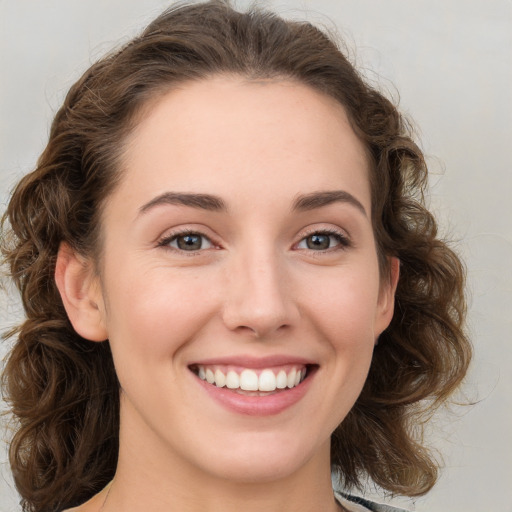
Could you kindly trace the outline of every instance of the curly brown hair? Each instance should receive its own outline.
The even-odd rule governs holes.
[[[422,443],[421,426],[423,417],[444,402],[464,378],[472,352],[463,330],[465,313],[464,269],[457,255],[438,237],[436,223],[423,202],[427,176],[426,162],[396,107],[379,92],[367,84],[331,38],[307,22],[286,21],[271,13],[257,9],[242,13],[233,10],[228,1],[216,0],[168,9],[127,45],[92,65],[69,92],[52,125],[48,143],[33,172],[24,177],[16,188],[3,219],[2,250],[12,278],[20,291],[27,320],[7,335],[18,335],[3,372],[4,393],[18,426],[10,444],[10,462],[24,510],[33,512],[54,511],[78,505],[96,493],[114,476],[118,454],[119,388],[108,342],[94,344],[81,338],[71,327],[54,281],[55,260],[62,241],[83,255],[99,254],[98,233],[102,208],[120,177],[118,164],[125,142],[147,102],[181,83],[221,74],[235,74],[251,79],[291,78],[335,99],[344,106],[353,128],[366,147],[371,167],[372,219],[383,276],[388,270],[389,255],[399,258],[401,266],[393,320],[376,347],[368,379],[356,404],[332,435],[332,467],[346,487],[358,486],[366,476],[389,492],[411,496],[423,494],[435,484],[438,466]]]

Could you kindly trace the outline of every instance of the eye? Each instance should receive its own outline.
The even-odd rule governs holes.
[[[307,249],[317,251],[324,251],[339,246],[347,247],[350,244],[346,237],[336,232],[315,232],[302,239],[297,246],[298,249]]]
[[[163,246],[167,246],[180,251],[187,251],[192,252],[211,248],[213,245],[209,238],[199,233],[191,232],[175,234],[161,241],[159,245]]]

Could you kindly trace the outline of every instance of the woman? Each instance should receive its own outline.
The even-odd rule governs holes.
[[[436,223],[422,203],[427,167],[394,105],[364,82],[331,40],[310,24],[285,21],[267,12],[238,13],[223,1],[170,8],[121,50],[99,61],[73,86],[55,118],[48,143],[35,170],[20,182],[7,209],[3,251],[22,296],[27,318],[16,332],[18,338],[4,370],[4,385],[19,427],[11,443],[11,465],[25,510],[99,512],[161,510],[387,510],[373,503],[331,491],[331,470],[346,492],[368,478],[392,493],[414,496],[427,492],[436,482],[436,464],[421,442],[421,420],[444,402],[464,377],[471,353],[464,332],[463,268],[458,258],[436,235]]]

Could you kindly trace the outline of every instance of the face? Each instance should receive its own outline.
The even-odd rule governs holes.
[[[130,445],[160,461],[172,461],[173,467],[234,480],[260,481],[284,477],[312,464],[329,465],[329,437],[356,401],[367,375],[376,338],[390,322],[394,287],[380,276],[372,227],[368,165],[362,144],[352,131],[342,106],[307,87],[291,82],[247,82],[240,79],[219,77],[185,85],[155,101],[129,139],[122,166],[122,179],[105,206],[102,225],[103,244],[97,295],[99,321],[109,338],[121,387],[121,452]]]

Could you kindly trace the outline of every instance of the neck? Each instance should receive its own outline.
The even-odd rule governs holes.
[[[336,511],[340,510],[334,500],[331,485],[312,485],[310,481],[305,482],[292,478],[265,484],[236,483],[232,482],[194,481],[181,486],[176,480],[167,480],[160,475],[151,481],[147,480],[141,483],[139,479],[135,481],[119,471],[108,492],[104,493],[105,498],[102,512],[114,512],[124,510],[135,512],[150,510],[154,512],[235,512],[254,512],[264,510],[268,512],[299,512]]]
[[[300,512],[335,511],[340,510],[335,503],[331,484],[329,443],[325,443],[312,458],[295,470],[268,480],[260,479],[246,480],[242,476],[235,480],[209,473],[184,460],[177,454],[163,450],[157,436],[146,430],[144,434],[144,447],[140,446],[141,432],[121,428],[119,460],[115,477],[101,512],[118,512],[124,510],[135,512],[150,510],[154,512],[221,512],[254,512],[264,510],[268,512]]]

